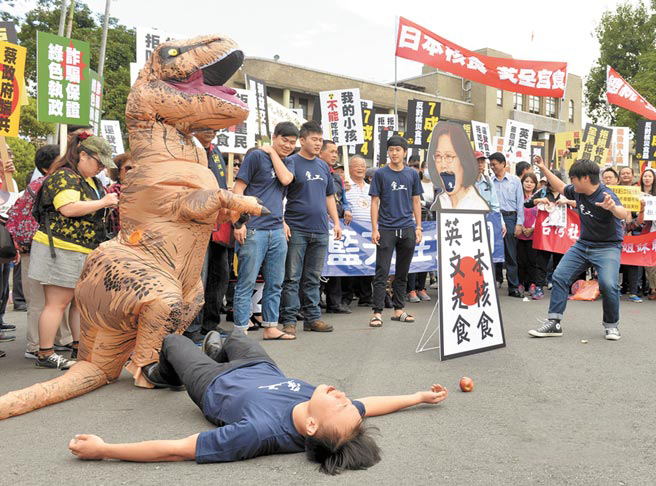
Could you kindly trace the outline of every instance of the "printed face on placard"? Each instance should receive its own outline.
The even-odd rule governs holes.
[[[440,121],[433,130],[427,158],[429,172],[431,180],[438,191],[438,196],[431,210],[448,209],[459,209],[489,211],[489,207],[486,201],[479,195],[475,183],[479,173],[478,163],[468,137],[463,126],[455,122]]]

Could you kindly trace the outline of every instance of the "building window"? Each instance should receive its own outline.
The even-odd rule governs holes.
[[[496,105],[500,107],[503,106],[503,90],[501,90],[497,89],[496,94]]]
[[[540,98],[537,96],[529,95],[529,111],[530,113],[539,114],[540,112]]]
[[[546,115],[550,117],[556,117],[556,98],[548,97],[546,99]]]
[[[513,109],[516,110],[522,111],[523,109],[523,95],[520,93],[514,93],[513,98]]]
[[[569,122],[574,122],[574,100],[570,99],[569,102]]]
[[[498,137],[502,137],[502,132],[503,130],[501,126],[496,126],[496,136]]]

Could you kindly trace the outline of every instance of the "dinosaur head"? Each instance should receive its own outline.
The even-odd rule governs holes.
[[[243,121],[248,116],[248,106],[235,96],[235,90],[223,86],[239,68],[243,61],[243,54],[231,39],[218,36],[204,36],[182,41],[170,41],[160,45],[152,54],[142,70],[131,91],[125,115],[138,119],[161,119],[166,123],[187,134],[201,128],[220,129],[235,125]]]

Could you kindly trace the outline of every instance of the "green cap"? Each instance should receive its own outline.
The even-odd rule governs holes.
[[[111,169],[116,169],[117,167],[113,161],[112,156],[112,150],[110,145],[103,137],[97,136],[90,136],[80,143],[80,146],[97,155],[105,167]]]

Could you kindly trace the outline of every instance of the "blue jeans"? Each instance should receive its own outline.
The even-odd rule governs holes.
[[[309,323],[318,320],[321,316],[321,311],[319,306],[320,296],[320,278],[328,245],[329,234],[310,233],[292,229],[288,245],[288,250],[285,268],[285,278],[283,284],[280,321],[283,325],[296,325],[296,316],[301,306],[299,295],[299,283],[304,292],[303,307],[304,320]]]
[[[608,328],[617,327],[619,320],[619,271],[621,252],[621,244],[599,247],[593,247],[579,240],[564,255],[553,274],[553,286],[551,293],[549,309],[547,317],[551,319],[562,319],[568,299],[569,289],[575,278],[592,265],[598,273],[599,286],[603,302],[603,325]]]
[[[284,276],[284,267],[281,263],[285,260],[287,253],[287,243],[284,230],[282,228],[273,230],[248,229],[244,245],[237,244],[236,249],[238,257],[238,276],[233,299],[234,327],[247,328],[251,312],[251,301],[258,273],[261,267],[264,281],[262,304],[263,327],[276,327],[278,323],[280,301]]]

